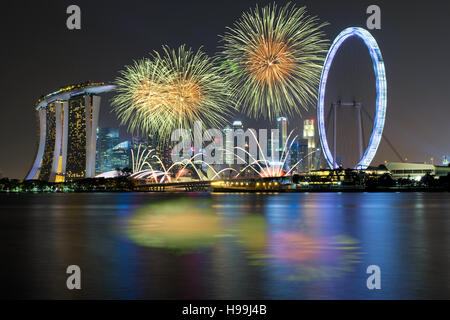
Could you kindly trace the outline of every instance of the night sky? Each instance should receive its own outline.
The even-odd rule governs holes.
[[[4,176],[23,178],[32,165],[38,145],[38,129],[34,104],[39,97],[66,85],[86,81],[113,81],[123,66],[158,49],[164,44],[175,47],[185,43],[195,49],[203,45],[205,51],[211,55],[216,54],[220,34],[246,11],[257,3],[264,5],[273,1],[193,1],[147,1],[59,1],[10,1],[2,4],[2,17],[0,21],[0,31],[2,42],[0,72],[0,134],[1,144],[0,171]],[[347,26],[366,26],[366,7],[371,4],[379,4],[382,12],[382,30],[371,30],[379,45],[385,61],[388,84],[388,105],[385,133],[400,154],[410,161],[429,161],[433,156],[440,165],[442,156],[450,153],[450,90],[448,74],[450,69],[450,24],[450,1],[347,1],[325,0],[303,1],[292,1],[298,6],[307,6],[309,13],[331,23],[325,30],[330,41]],[[327,96],[327,103],[337,99],[362,101],[367,109],[373,109],[375,93],[372,68],[369,55],[360,41],[352,40],[341,49],[331,72]],[[67,30],[66,25],[66,9],[71,3],[81,7],[82,30]],[[110,111],[109,96],[102,97],[100,126],[118,126],[114,116]],[[385,160],[399,160],[383,140],[373,165],[381,163]],[[236,113],[230,120],[241,119],[250,127],[268,127],[266,122],[258,123]],[[301,120],[289,118],[289,129],[301,129]],[[315,108],[310,106],[310,112],[304,112],[303,117],[315,117]],[[349,133],[346,141],[355,140],[356,136]],[[287,1],[275,1],[283,5]],[[120,131],[126,138],[126,130]]]

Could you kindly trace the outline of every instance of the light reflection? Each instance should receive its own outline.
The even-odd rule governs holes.
[[[0,195],[3,227],[1,249],[5,273],[2,284],[10,299],[100,299],[132,298],[143,299],[432,299],[448,299],[450,284],[450,199],[447,193],[342,193],[282,194],[278,195],[236,194],[212,195],[148,193],[77,193],[73,194],[48,194]],[[187,247],[184,242],[197,235],[196,224],[188,223],[182,238],[173,243],[167,225],[165,232],[144,227],[151,215],[167,215],[171,213],[187,215],[192,213],[209,217],[218,223],[197,223],[211,230],[207,236]],[[88,277],[87,286],[75,293],[65,287],[65,268],[71,264],[79,265]],[[382,290],[368,290],[366,268],[373,264],[380,266],[382,273]]]
[[[288,268],[284,275],[284,280],[297,281],[308,281],[342,277],[345,272],[350,272],[353,270],[352,266],[360,261],[358,256],[360,256],[358,242],[354,239],[346,236],[324,237],[313,237],[303,233],[284,232],[275,235],[271,240],[270,247],[271,252],[270,257]]]
[[[243,253],[249,265],[260,268],[272,270],[283,270],[282,275],[278,280],[307,281],[341,276],[346,272],[352,271],[352,265],[359,262],[359,247],[356,239],[343,235],[315,235],[307,232],[307,227],[301,223],[298,216],[288,212],[289,206],[281,206],[270,215],[254,214],[245,215],[241,212],[237,212],[233,215],[227,214],[228,206],[217,208],[212,201],[191,198],[185,199],[168,200],[148,205],[140,209],[130,217],[126,230],[129,237],[137,244],[142,246],[174,250],[178,253],[183,254],[195,252],[207,248],[213,250],[219,248],[225,243]],[[228,261],[234,257],[223,257],[222,261]],[[274,223],[274,216],[278,216],[276,223]]]
[[[146,206],[138,210],[136,214],[129,219],[129,223],[126,229],[128,235],[137,245],[152,247],[172,249],[182,252],[186,252],[212,246],[221,235],[221,217],[214,215],[210,204],[206,204],[205,201],[190,199],[182,199],[180,200],[172,200],[160,202]]]

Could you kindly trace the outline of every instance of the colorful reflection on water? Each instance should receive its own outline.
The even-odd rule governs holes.
[[[221,217],[215,215],[208,202],[198,202],[182,199],[165,201],[145,206],[137,210],[135,214],[129,218],[127,230],[127,234],[136,244],[144,246],[177,250],[181,253],[196,250],[214,245],[222,230],[221,225]]]
[[[192,198],[188,199],[175,199],[156,202],[137,209],[135,213],[128,218],[125,232],[133,242],[141,246],[165,249],[178,254],[190,254],[212,248],[219,243],[238,246],[244,253],[249,265],[265,268],[275,264],[285,264],[288,268],[283,277],[284,280],[297,281],[304,281],[330,278],[342,276],[346,272],[353,271],[352,265],[359,262],[358,258],[360,254],[357,240],[347,235],[321,236],[308,234],[308,230],[300,221],[300,216],[291,216],[287,223],[286,227],[296,226],[291,230],[285,230],[279,226],[272,229],[270,220],[256,211],[247,215],[230,215],[219,206],[215,206],[213,201],[202,199]]]
[[[1,295],[6,298],[71,299],[346,299],[371,299],[450,298],[450,198],[448,193],[345,193],[253,194],[80,193],[76,194],[0,194],[0,256],[2,260],[0,271]],[[82,268],[83,289],[77,293],[66,289],[66,267],[74,263]],[[374,264],[381,268],[381,290],[368,290],[366,268]]]

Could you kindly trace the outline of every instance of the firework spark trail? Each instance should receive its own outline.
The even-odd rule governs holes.
[[[236,178],[238,177],[249,168],[253,169],[260,177],[276,177],[285,176],[289,174],[301,161],[297,162],[287,173],[282,171],[286,165],[287,158],[293,144],[299,136],[295,135],[291,140],[294,130],[292,130],[287,137],[280,159],[281,165],[275,167],[271,167],[271,163],[265,157],[260,144],[259,144],[258,140],[253,133],[253,137],[263,157],[264,159],[258,160],[248,152],[244,149],[240,147],[233,147],[236,149],[244,151],[253,161],[249,163],[233,177]],[[260,170],[260,172],[253,168],[254,164],[258,166]],[[274,153],[272,153],[272,164],[274,161]],[[235,155],[238,159],[244,160],[237,155]],[[264,167],[259,164],[264,163]],[[274,150],[272,145],[272,150]]]
[[[141,150],[141,145],[139,145],[138,148],[136,155],[134,155],[134,153],[133,149],[131,149],[132,163],[132,168],[133,174],[142,170],[148,158],[154,150],[154,149],[149,150],[145,148],[141,153],[140,148]]]
[[[135,61],[133,65],[127,66],[120,72],[120,76],[116,79],[117,93],[112,100],[112,106],[122,125],[127,125],[130,132],[143,135],[156,134],[163,140],[170,138],[170,134],[176,129],[190,129],[195,121],[201,122],[204,127],[220,127],[225,121],[224,116],[228,114],[234,104],[230,102],[229,88],[225,77],[221,75],[221,69],[216,66],[216,60],[209,57],[200,50],[195,52],[182,46],[175,50],[164,46],[162,53],[156,52],[150,55],[150,57]]]
[[[231,85],[231,90],[236,102],[248,116],[270,118],[287,114],[294,115],[300,113],[301,108],[307,109],[310,104],[314,105],[323,62],[328,46],[328,41],[324,39],[322,28],[328,23],[320,23],[317,17],[308,16],[305,7],[298,8],[289,4],[280,8],[274,4],[261,8],[257,7],[242,15],[240,19],[222,36],[223,46],[219,57],[222,61],[221,66]]]

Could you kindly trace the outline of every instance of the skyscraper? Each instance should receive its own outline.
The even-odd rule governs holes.
[[[238,120],[237,120],[233,122],[233,129],[235,130],[239,129],[243,129],[244,127],[242,122]]]
[[[106,172],[111,170],[110,164],[111,162],[111,154],[110,150],[112,150],[115,146],[119,144],[119,128],[97,128],[97,139],[96,162],[96,172],[101,173]]]
[[[93,177],[95,173],[96,137],[100,103],[99,94],[113,90],[114,86],[101,83],[95,83],[87,82],[68,86],[41,98],[36,104],[36,109],[38,113],[40,126],[40,140],[34,164],[25,179],[36,179],[53,182],[58,182],[80,178]]]
[[[139,136],[132,136],[131,147],[136,157],[139,148],[141,153],[145,150],[152,150],[151,155],[146,161],[151,164],[152,168],[164,171],[164,169],[161,164],[162,163],[165,168],[169,168],[172,163],[171,152],[173,145],[173,143],[165,141],[158,138],[160,137],[156,134],[149,136],[145,137]]]
[[[311,170],[316,169],[314,168],[313,153],[316,149],[315,138],[315,128],[314,123],[315,123],[314,119],[306,119],[304,121],[303,134],[303,138],[307,140],[308,144],[308,148],[307,165],[308,171]]]
[[[247,152],[243,154],[237,147],[242,148],[248,152],[248,145],[245,144],[244,126],[241,120],[237,120],[233,122],[233,151],[234,163],[232,167],[236,170],[239,171],[245,167],[245,164],[241,162],[248,163],[249,159]]]
[[[125,168],[131,168],[131,160],[130,162],[131,154],[131,146],[130,141],[123,141],[107,151],[109,161],[107,164],[111,170],[107,171],[118,169],[122,170]]]
[[[231,127],[227,125],[223,130],[225,143],[224,150],[224,163],[230,165],[234,163],[234,138],[233,131],[234,131]]]
[[[280,157],[283,150],[284,152],[286,147],[287,131],[287,118],[285,117],[281,117],[277,118],[277,126],[279,133],[279,145]]]
[[[290,160],[289,167],[292,168],[295,164],[296,166],[297,167],[292,170],[295,172],[304,172],[309,171],[308,165],[308,161],[307,157],[308,153],[308,140],[306,139],[299,139],[295,141],[294,141],[290,149]]]

